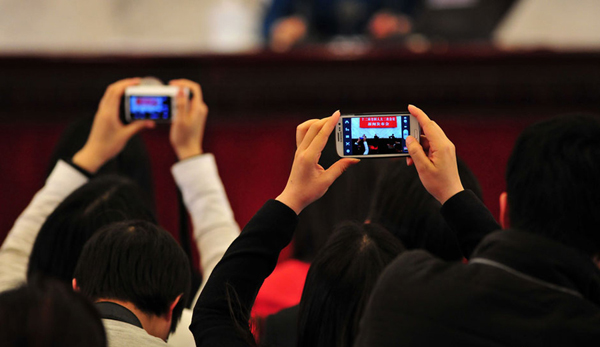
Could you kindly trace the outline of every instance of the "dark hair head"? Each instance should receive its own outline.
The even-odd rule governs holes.
[[[445,260],[460,260],[463,256],[454,232],[449,228],[440,212],[441,206],[437,200],[427,192],[420,180],[415,167],[406,165],[404,159],[390,161],[384,165],[379,176],[369,211],[369,220],[383,226],[399,239],[407,249],[424,249]],[[458,159],[458,168],[460,177],[464,187],[473,191],[481,199],[481,189],[476,177],[462,160]]]
[[[41,282],[32,279],[27,285],[1,293],[0,298],[0,340],[3,346],[33,346],[37,347],[52,346],[86,346],[97,347],[106,346],[106,337],[102,323],[98,314],[93,306],[88,300],[60,282],[54,280]]]
[[[577,248],[591,255],[600,253],[600,233],[596,230],[600,224],[600,186],[598,182],[600,175],[600,121],[598,117],[573,115],[554,118],[532,125],[525,130],[517,140],[507,166],[506,178],[511,227],[542,235],[566,245]]]
[[[52,277],[60,280],[70,285],[74,269],[82,249],[87,240],[100,228],[113,222],[131,219],[141,219],[154,222],[155,218],[136,184],[129,180],[118,176],[102,176],[92,180],[69,195],[49,216],[42,226],[35,242],[30,256],[27,277],[38,276]]]
[[[380,226],[372,224],[347,223],[339,226],[324,247],[315,258],[308,273],[300,304],[298,339],[298,347],[316,346],[339,347],[351,346],[358,331],[359,321],[371,292],[380,273],[404,248],[396,238]]]
[[[189,295],[191,279],[188,258],[174,238],[167,231],[152,223],[137,220],[114,223],[105,227],[96,233],[85,245],[74,273],[74,277],[82,293],[94,301],[101,299],[113,299],[133,303],[138,309],[147,314],[162,316],[169,312],[169,307],[179,295],[183,294],[173,312],[172,332],[176,326]]]

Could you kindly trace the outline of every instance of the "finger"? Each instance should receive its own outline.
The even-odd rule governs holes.
[[[324,118],[312,123],[309,128],[300,145],[297,150],[303,150],[307,149],[313,140],[317,135],[327,121],[328,118]]]
[[[436,142],[440,141],[449,140],[445,134],[441,128],[436,122],[431,120],[422,110],[417,107],[413,105],[409,105],[408,108],[409,112],[417,119],[422,129],[424,134],[428,137],[430,141]]]
[[[333,115],[325,119],[326,121],[325,123],[309,146],[312,153],[320,155],[321,152],[327,143],[330,135],[337,124],[340,116],[340,112],[339,110],[335,112],[334,111]]]
[[[361,161],[355,158],[345,158],[339,160],[332,165],[326,170],[324,174],[327,182],[329,186],[343,173],[347,170],[347,168]]]
[[[120,105],[121,99],[123,95],[126,88],[140,83],[140,78],[128,78],[116,82],[110,85],[107,89],[103,98],[101,102],[101,106],[112,109],[118,109]]]
[[[414,164],[414,162],[411,157],[406,157],[406,162],[407,166],[410,166]]]
[[[408,110],[411,114],[411,115],[415,117],[421,126],[422,127],[427,123],[431,121],[431,120],[424,111],[423,111],[419,108],[411,104],[408,106]]]
[[[298,126],[296,130],[296,147],[298,148],[302,142],[305,136],[312,124],[318,121],[318,119],[311,119],[304,122],[299,125]]]
[[[154,128],[156,125],[154,121],[146,120],[144,121],[135,121],[126,126],[123,130],[124,135],[125,133],[125,138],[128,140],[136,134],[145,129],[152,128]]]
[[[200,85],[193,81],[185,79],[176,79],[178,80],[173,80],[168,83],[171,85],[188,88],[192,94],[192,98],[191,102],[192,106],[192,111],[196,111],[201,108],[203,103],[204,103],[202,90]]]
[[[185,118],[186,118],[187,114],[186,110],[187,108],[188,100],[185,94],[181,88],[178,92],[176,99],[176,112],[177,116],[173,121],[173,122],[180,123]]]
[[[413,163],[417,169],[418,172],[424,172],[430,169],[433,164],[432,163],[427,155],[424,151],[423,148],[414,137],[408,135],[406,142],[409,154],[412,159]]]

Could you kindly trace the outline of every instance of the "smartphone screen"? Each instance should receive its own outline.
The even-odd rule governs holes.
[[[411,118],[414,118],[408,114],[404,115],[388,115],[346,116],[340,118],[341,126],[342,146],[337,147],[343,151],[343,156],[398,156],[407,155],[408,151],[406,147],[405,139],[410,135],[415,135],[411,133]]]
[[[144,120],[167,121],[171,119],[172,112],[171,111],[171,96],[160,96],[138,95],[131,95],[129,98],[129,111],[131,120]]]

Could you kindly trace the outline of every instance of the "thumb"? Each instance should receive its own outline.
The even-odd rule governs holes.
[[[154,121],[146,120],[144,121],[135,121],[125,127],[123,132],[124,132],[126,138],[129,139],[139,132],[143,130],[144,129],[150,128],[154,128],[156,124],[155,123]]]
[[[354,158],[345,158],[339,160],[329,167],[325,172],[328,183],[330,185],[344,172],[346,171],[348,167],[357,163],[361,160]]]
[[[431,164],[431,161],[425,153],[422,147],[414,137],[408,136],[406,139],[406,143],[410,157],[418,172],[422,172],[422,170],[428,169]]]

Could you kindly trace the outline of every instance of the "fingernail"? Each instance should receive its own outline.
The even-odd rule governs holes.
[[[406,142],[407,146],[413,143],[416,140],[411,136],[410,136],[406,138]]]

